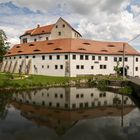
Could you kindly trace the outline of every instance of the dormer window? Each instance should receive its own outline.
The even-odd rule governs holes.
[[[20,46],[16,46],[16,48],[20,48]]]
[[[62,27],[65,28],[65,24],[63,24]]]
[[[56,48],[53,50],[63,50],[60,48]]]
[[[34,46],[34,44],[29,44],[29,46]]]
[[[58,35],[61,36],[61,32],[58,32]]]
[[[23,51],[18,51],[18,53],[21,53]]]

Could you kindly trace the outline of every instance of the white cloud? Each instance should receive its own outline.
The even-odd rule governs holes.
[[[21,7],[21,8],[26,7],[27,7],[35,12],[39,10],[44,13],[40,14],[37,14],[37,13],[25,15],[21,14],[14,15],[1,17],[1,18],[0,22],[4,22],[4,28],[6,23],[7,24],[7,28],[13,28],[14,32],[10,30],[6,30],[11,41],[16,43],[16,40],[14,36],[21,35],[25,29],[31,28],[35,27],[38,23],[44,24],[53,23],[61,16],[65,19],[71,24],[86,38],[102,40],[126,41],[132,38],[137,34],[140,33],[140,8],[137,4],[133,5],[132,0],[89,0],[85,2],[85,0],[63,0],[59,1],[55,0],[39,0],[41,1],[35,0],[31,0],[29,1],[25,0],[19,1],[21,0],[12,0],[13,3]],[[7,0],[0,0],[0,2],[5,2],[9,0]],[[130,10],[126,7],[130,6]]]

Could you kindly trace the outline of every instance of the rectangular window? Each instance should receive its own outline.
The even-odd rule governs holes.
[[[122,57],[119,57],[119,61],[122,61]]]
[[[63,69],[63,65],[60,65],[60,69]]]
[[[84,69],[84,65],[81,65],[81,69]]]
[[[73,59],[75,60],[76,59],[76,55],[73,55]]]
[[[114,57],[114,62],[117,62],[117,57]]]
[[[23,57],[19,56],[19,60],[20,59]]]
[[[44,68],[44,65],[42,65],[42,68]]]
[[[68,55],[65,55],[65,60],[68,60]]]
[[[49,65],[47,65],[48,70],[49,69]]]
[[[46,40],[48,40],[48,37],[46,37]]]
[[[52,55],[49,55],[49,60],[52,60]]]
[[[105,60],[106,61],[108,61],[108,57],[106,55]]]
[[[61,36],[61,32],[58,32],[58,35]]]
[[[34,39],[34,42],[38,41],[36,40],[38,39]]]
[[[84,56],[82,55],[80,55],[80,60],[83,60]]]
[[[34,58],[35,58],[35,56],[31,56]]]
[[[13,58],[16,59],[16,57]]]
[[[125,57],[125,61],[127,62],[128,61],[128,57]]]
[[[91,69],[94,69],[94,66],[91,66]]]
[[[85,55],[85,60],[88,60],[88,55]]]
[[[76,65],[76,69],[79,69],[79,65]]]
[[[105,65],[100,65],[100,69],[106,69],[108,67]]]
[[[58,69],[58,65],[55,65],[55,69]]]
[[[136,58],[136,62],[138,62],[138,58]]]
[[[59,55],[56,56],[58,61],[60,59],[60,55]]]
[[[135,71],[138,71],[138,67],[135,67]]]
[[[42,56],[42,60],[45,60],[45,56]]]
[[[104,68],[102,66],[104,65],[100,65],[100,69]]]
[[[101,56],[98,56],[98,60],[101,60]]]
[[[23,41],[23,43],[27,43],[27,38],[24,38]]]
[[[26,56],[27,59],[30,57]]]
[[[95,56],[92,56],[92,60],[95,60]]]

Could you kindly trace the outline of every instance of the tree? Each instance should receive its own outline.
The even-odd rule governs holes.
[[[120,69],[119,65],[120,65],[119,61],[115,62],[117,63],[115,67],[114,68],[115,73],[116,71],[117,77],[120,73]]]
[[[4,56],[8,50],[9,48],[8,42],[6,42],[7,38],[5,32],[4,31],[0,29],[0,62],[2,62]]]

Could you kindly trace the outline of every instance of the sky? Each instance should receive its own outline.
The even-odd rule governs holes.
[[[68,22],[78,31],[82,34],[83,38],[94,39],[92,40],[109,41],[125,41],[127,42],[133,38],[140,33],[140,0],[82,0],[0,0],[0,29],[3,29],[6,33],[8,40],[12,45],[19,43],[19,36],[21,35],[28,29],[36,28],[37,24],[44,25],[55,23],[58,19],[60,17],[64,18]],[[140,36],[135,40],[130,42],[130,44],[140,51]]]

